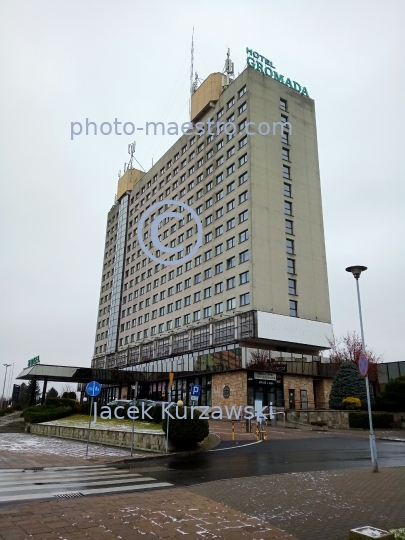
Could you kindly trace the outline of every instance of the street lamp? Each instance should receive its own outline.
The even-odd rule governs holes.
[[[5,375],[3,387],[1,403],[1,408],[3,408],[3,402],[5,386],[7,377],[7,373],[8,367],[9,367],[13,364],[3,364],[3,367],[4,365],[6,369],[5,371]]]
[[[367,398],[367,403],[369,419],[370,433],[370,446],[371,456],[373,467],[373,472],[378,472],[378,468],[377,453],[375,442],[375,437],[373,432],[373,428],[371,408],[368,373],[365,378]],[[368,268],[364,266],[357,265],[345,268],[347,272],[351,272],[356,280],[357,293],[359,313],[361,334],[362,342],[363,354],[365,354],[365,343],[363,325],[361,305],[359,283],[360,274]]]

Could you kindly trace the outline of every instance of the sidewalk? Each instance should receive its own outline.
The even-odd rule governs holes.
[[[298,540],[292,536],[277,529],[274,526],[183,488],[112,496],[92,497],[21,505],[0,509],[0,540],[82,540],[89,539],[118,540],[130,540],[187,539],[191,540],[215,538],[219,540],[280,540],[285,538]]]

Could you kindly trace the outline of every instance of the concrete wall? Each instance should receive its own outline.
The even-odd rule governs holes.
[[[83,441],[87,441],[88,432],[88,428],[82,428],[52,425],[42,424],[30,424],[30,433],[39,435],[50,436]],[[93,429],[90,432],[90,442],[93,443],[130,448],[132,432]],[[134,448],[139,450],[157,452],[165,452],[165,435],[146,432],[134,432]],[[169,451],[174,451],[174,446],[169,442]]]
[[[286,412],[286,422],[293,422],[310,425],[311,422],[322,421],[326,422],[329,428],[349,429],[349,411],[332,411],[314,410],[310,411],[296,410],[291,410]]]
[[[236,406],[241,406],[245,407],[247,404],[247,375],[246,371],[237,371],[239,372],[216,374],[212,374],[212,406],[218,406],[222,407],[235,405]],[[223,390],[226,385],[230,388],[230,398],[223,398]]]

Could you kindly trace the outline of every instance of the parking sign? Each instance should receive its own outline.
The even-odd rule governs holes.
[[[201,387],[202,386],[193,384],[191,387],[191,397],[194,398],[199,398],[201,394]]]

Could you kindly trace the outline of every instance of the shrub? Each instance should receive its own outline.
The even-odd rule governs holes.
[[[311,422],[311,425],[317,426],[321,427],[329,425],[327,423],[327,422],[320,420],[316,421]]]
[[[77,397],[76,392],[72,391],[68,391],[70,392],[63,392],[62,397],[62,398],[66,399],[70,399],[77,400]]]
[[[187,407],[177,407],[177,411],[180,418],[184,416],[185,410],[187,411],[186,418],[182,419],[176,418],[176,407],[170,408],[170,412],[175,418],[169,418],[169,438],[178,449],[190,449],[195,448],[196,445],[207,437],[209,433],[209,427],[208,420],[200,420],[201,412],[196,410],[193,411],[193,418],[191,418],[191,408]],[[167,416],[166,414],[162,424],[163,431],[167,434]]]
[[[153,417],[153,422],[157,424],[162,422],[162,406],[158,404],[153,407],[153,408],[151,416]]]
[[[365,380],[359,373],[357,365],[352,362],[346,362],[341,365],[334,378],[330,395],[329,404],[331,409],[344,409],[342,402],[346,397],[355,397],[359,398],[362,405],[366,407],[366,391]]]
[[[389,429],[393,427],[394,422],[394,418],[393,414],[385,413],[372,413],[373,428]],[[369,422],[368,413],[364,412],[349,412],[349,428],[358,428],[369,429]]]
[[[405,376],[402,376],[390,381],[386,384],[383,392],[378,396],[376,400],[378,409],[384,411],[405,412]]]
[[[64,407],[68,406],[73,410],[78,403],[77,401],[69,398],[49,398],[45,400],[44,405],[50,407]]]
[[[348,397],[342,400],[342,404],[346,409],[351,410],[357,410],[361,408],[361,402],[359,398],[353,397]]]
[[[50,421],[65,417],[71,414],[72,410],[70,406],[60,407],[52,407],[44,405],[40,405],[42,406],[30,407],[24,410],[23,415],[25,421],[31,423],[38,423]]]
[[[5,409],[1,409],[0,412],[0,417],[1,417],[5,416],[6,412]]]

